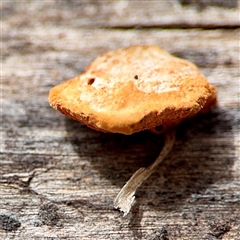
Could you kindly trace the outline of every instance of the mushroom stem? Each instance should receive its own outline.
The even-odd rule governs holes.
[[[175,140],[175,131],[173,130],[164,134],[164,145],[158,157],[151,165],[146,168],[143,167],[137,170],[123,187],[119,193],[118,194],[114,201],[114,206],[117,210],[118,209],[124,213],[123,217],[124,216],[126,216],[129,212],[133,204],[135,197],[135,193],[139,186],[153,173],[157,166],[161,163],[171,150],[174,144]]]

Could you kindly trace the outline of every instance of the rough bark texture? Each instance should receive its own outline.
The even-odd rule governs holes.
[[[2,70],[1,87],[2,97],[1,106],[2,112],[0,176],[0,239],[171,239],[226,239],[240,240],[240,215],[239,104],[239,1],[229,0],[131,1],[116,1],[1,1],[2,27]],[[129,136],[96,132],[62,115],[48,106],[48,92],[51,87],[82,72],[91,60],[104,51],[138,43],[143,44],[156,44],[176,55],[187,59],[197,64],[208,79],[218,90],[218,107],[209,113],[185,122],[178,127],[176,143],[172,152],[153,175],[140,187],[136,195],[137,201],[129,215],[124,218],[113,206],[113,201],[122,186],[139,167],[148,166],[158,154],[162,145],[162,138],[143,131]]]

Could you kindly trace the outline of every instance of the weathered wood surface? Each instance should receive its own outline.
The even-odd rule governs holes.
[[[240,171],[239,148],[239,28],[239,1],[173,1],[25,1],[2,1],[1,9],[2,13],[2,107],[1,159],[0,166],[0,239],[229,239],[240,240]],[[174,149],[170,155],[158,169],[139,189],[136,197],[137,201],[129,215],[125,218],[117,211],[113,209],[113,201],[118,192],[134,171],[143,166],[149,165],[160,151],[161,139],[146,132],[139,133],[128,136],[96,132],[62,115],[49,107],[47,98],[49,89],[55,85],[82,72],[90,61],[105,50],[117,48],[137,43],[146,44],[153,43],[161,46],[172,53],[195,62],[211,82],[216,85],[219,95],[219,106],[210,113],[182,123],[178,130],[177,139]],[[193,28],[201,26],[205,29]],[[206,30],[210,27],[217,29]],[[170,26],[180,27],[175,29]]]

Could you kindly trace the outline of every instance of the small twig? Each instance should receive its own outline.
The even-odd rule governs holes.
[[[135,197],[135,193],[139,186],[153,173],[156,168],[163,160],[168,154],[171,150],[174,144],[175,140],[175,131],[172,131],[167,133],[164,136],[164,145],[158,157],[151,165],[146,168],[141,168],[137,170],[123,187],[119,193],[114,201],[114,206],[117,210],[118,209],[124,213],[125,217],[129,212],[133,204]]]

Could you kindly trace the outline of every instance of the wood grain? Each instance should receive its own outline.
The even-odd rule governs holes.
[[[173,1],[52,1],[2,2],[2,79],[1,83],[2,95],[1,107],[2,111],[0,178],[0,239],[160,239],[240,239],[240,187],[239,132],[240,128],[239,89],[239,1]],[[113,208],[113,201],[121,187],[139,167],[149,165],[160,151],[162,144],[162,137],[154,136],[147,132],[142,132],[128,136],[117,134],[106,134],[94,131],[62,115],[48,106],[48,92],[51,87],[77,75],[85,69],[89,62],[99,54],[107,50],[131,45],[132,44],[156,44],[176,55],[187,59],[197,64],[208,79],[218,90],[218,106],[209,113],[195,118],[181,124],[177,130],[177,140],[172,152],[153,175],[141,186],[136,195],[137,201],[129,215],[125,218]]]

